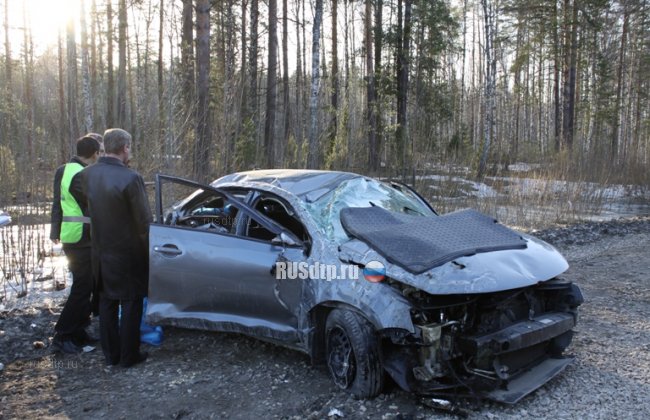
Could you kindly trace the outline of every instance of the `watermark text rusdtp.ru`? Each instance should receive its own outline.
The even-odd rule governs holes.
[[[275,266],[276,268],[276,279],[281,280],[304,280],[308,279],[332,281],[333,280],[359,280],[359,267],[356,265],[351,265],[343,264],[339,265],[333,264],[321,264],[318,261],[312,264],[305,262],[278,261]]]
[[[31,360],[29,363],[30,367],[36,369],[52,369],[57,370],[72,369],[76,369],[80,366],[78,360],[66,360],[58,359],[54,357],[50,357],[39,360]]]

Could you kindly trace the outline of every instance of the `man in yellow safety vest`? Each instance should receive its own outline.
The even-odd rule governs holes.
[[[72,353],[80,353],[84,345],[92,344],[98,340],[85,332],[90,323],[90,316],[92,311],[91,296],[93,289],[93,282],[91,258],[90,221],[84,204],[78,202],[69,190],[74,178],[83,168],[96,162],[102,150],[102,135],[90,132],[76,141],[76,155],[67,163],[59,167],[55,174],[53,187],[54,197],[52,206],[50,239],[55,243],[61,243],[68,262],[68,268],[72,275],[73,281],[67,301],[55,326],[55,335],[51,346],[55,352]]]

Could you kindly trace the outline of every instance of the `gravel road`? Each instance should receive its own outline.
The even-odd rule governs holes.
[[[322,418],[342,416],[346,418],[417,419],[456,417],[424,406],[414,397],[393,387],[374,400],[357,401],[335,388],[324,368],[311,367],[306,355],[234,334],[209,333],[167,328],[163,345],[158,348],[149,347],[150,357],[145,364],[128,370],[104,367],[99,349],[79,356],[52,356],[48,349],[53,328],[62,304],[60,299],[47,306],[39,305],[0,313],[0,418],[54,417],[59,418],[262,418]],[[473,403],[468,412],[468,418],[603,419],[650,419],[650,218],[600,223],[590,223],[534,233],[557,246],[569,260],[571,267],[565,276],[581,285],[586,299],[573,343],[568,350],[577,360],[561,375],[514,406],[485,402]]]

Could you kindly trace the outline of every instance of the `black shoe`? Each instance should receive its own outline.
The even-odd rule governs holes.
[[[121,367],[128,368],[140,363],[144,362],[148,357],[148,353],[146,352],[140,352],[136,358],[136,360],[129,363],[121,363]]]
[[[116,360],[118,361],[113,361],[107,358],[106,361],[106,366],[109,367],[117,366],[119,363],[119,359]]]
[[[98,338],[90,334],[84,330],[82,330],[82,332],[75,335],[73,339],[74,344],[75,344],[80,347],[83,347],[88,345],[92,345],[96,344],[99,340]]]
[[[71,340],[65,340],[60,338],[54,337],[51,348],[53,352],[71,354],[77,354],[82,353],[83,349],[77,345]]]

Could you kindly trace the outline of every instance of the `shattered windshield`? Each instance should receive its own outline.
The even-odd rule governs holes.
[[[399,190],[376,180],[359,177],[342,182],[338,187],[324,195],[314,202],[306,203],[306,208],[315,220],[322,232],[331,240],[339,244],[349,239],[340,221],[340,212],[343,208],[354,207],[369,207],[376,206],[391,211],[405,213],[411,215],[434,216],[435,214],[408,189]]]

